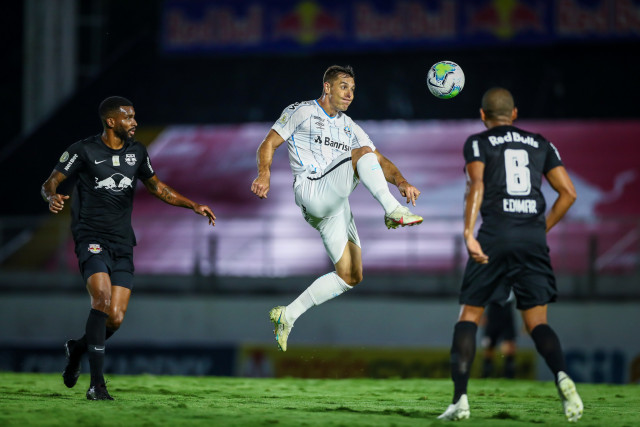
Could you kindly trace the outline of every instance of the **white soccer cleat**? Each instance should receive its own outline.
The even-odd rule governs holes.
[[[277,306],[270,310],[269,315],[270,319],[274,324],[275,328],[274,329],[275,338],[279,348],[283,352],[287,350],[287,342],[289,334],[293,326],[287,323],[286,322],[284,312],[285,314],[285,306]]]
[[[560,371],[557,376],[556,386],[559,394],[562,400],[565,415],[569,422],[577,422],[582,417],[583,411],[583,403],[577,391],[575,384],[565,372]]]
[[[388,229],[394,229],[400,226],[410,226],[419,224],[423,222],[423,218],[410,212],[408,208],[404,206],[400,206],[389,214],[385,216],[385,223]]]
[[[437,417],[437,419],[447,420],[454,421],[466,419],[470,418],[470,409],[467,396],[466,394],[463,394],[455,404],[449,405],[447,409],[444,413]]]

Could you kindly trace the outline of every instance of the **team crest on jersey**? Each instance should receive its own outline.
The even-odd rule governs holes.
[[[59,162],[62,163],[66,162],[68,160],[69,156],[69,155],[68,151],[65,151],[61,156],[59,159]]]
[[[116,192],[120,192],[128,188],[133,187],[133,180],[119,173],[115,173],[110,176],[102,180],[100,180],[95,176],[96,185],[93,189],[98,189],[102,188]]]
[[[126,154],[125,159],[126,163],[130,166],[134,166],[136,163],[136,159],[135,154]]]
[[[280,118],[277,123],[282,126],[287,122],[289,118],[289,114],[285,112],[285,114],[284,112]]]
[[[97,254],[102,252],[102,250],[101,245],[96,243],[91,243],[93,244],[89,244],[88,249],[90,253]]]
[[[347,136],[351,137],[351,127],[347,125],[347,126],[344,127],[344,130],[347,135]]]

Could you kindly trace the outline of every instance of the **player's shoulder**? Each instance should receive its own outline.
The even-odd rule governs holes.
[[[127,147],[127,151],[146,151],[146,146],[141,142],[137,140],[133,140],[129,142]]]
[[[76,153],[86,153],[90,152],[97,147],[97,141],[99,141],[99,135],[94,135],[77,141],[70,145],[67,150],[68,151]]]
[[[315,110],[317,105],[312,99],[307,101],[302,101],[293,103],[289,105],[285,108],[284,112],[292,115],[296,113],[302,113],[311,112]]]

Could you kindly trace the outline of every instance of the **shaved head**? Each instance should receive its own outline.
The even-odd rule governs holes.
[[[511,118],[515,106],[513,98],[510,92],[503,88],[496,87],[488,90],[482,98],[481,107],[485,114],[487,120],[492,120],[506,118]]]

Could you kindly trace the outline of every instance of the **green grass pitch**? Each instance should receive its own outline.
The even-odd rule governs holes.
[[[451,380],[433,379],[261,379],[220,377],[132,376],[108,376],[108,389],[116,401],[87,402],[85,395],[89,377],[83,374],[74,390],[64,387],[60,374],[34,374],[0,373],[0,426],[279,426],[426,426],[452,424],[435,419],[450,402],[452,387]],[[553,383],[523,380],[472,379],[469,388],[471,419],[459,423],[477,426],[568,425]],[[636,385],[611,385],[577,384],[585,406],[585,413],[579,424],[585,426],[640,426],[640,388]]]

